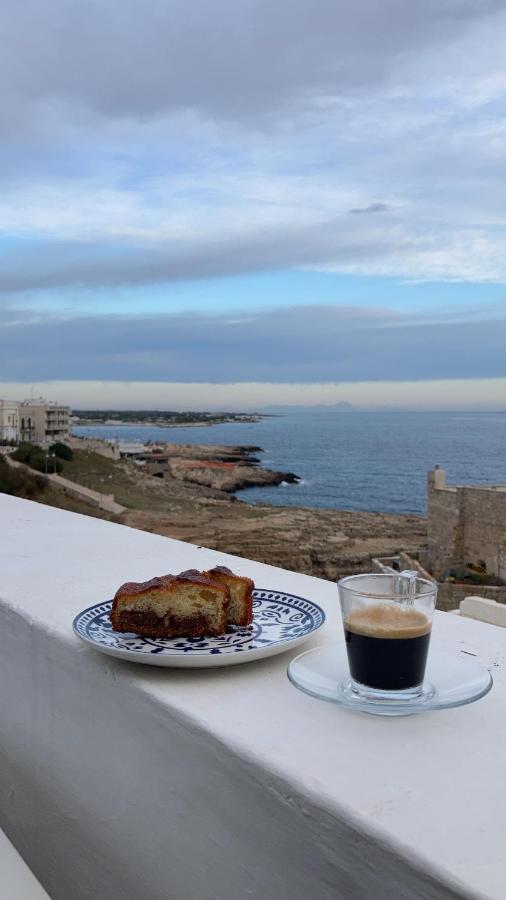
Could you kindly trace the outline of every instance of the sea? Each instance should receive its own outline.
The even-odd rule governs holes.
[[[293,413],[265,418],[255,423],[227,423],[203,427],[164,428],[152,426],[74,426],[74,434],[126,441],[165,441],[184,444],[225,444],[258,445],[263,451],[257,454],[265,467],[294,473],[302,479],[299,484],[249,488],[238,493],[239,498],[251,503],[268,503],[273,505],[355,510],[377,512],[426,514],[426,472],[436,464],[446,471],[447,482],[451,484],[506,484],[506,412],[338,412],[314,411]]]

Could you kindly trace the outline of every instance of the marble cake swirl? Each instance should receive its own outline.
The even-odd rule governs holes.
[[[252,620],[252,605],[253,581],[235,575],[224,566],[202,573],[191,569],[176,575],[165,575],[153,578],[145,582],[127,582],[118,589],[113,600],[110,618],[113,630],[121,632],[134,632],[144,637],[159,638],[217,636],[225,633],[229,625],[249,625]]]

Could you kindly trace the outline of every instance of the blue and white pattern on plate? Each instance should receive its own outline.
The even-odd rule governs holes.
[[[231,628],[229,632],[219,637],[152,639],[129,633],[119,633],[112,630],[110,619],[111,601],[107,601],[88,608],[77,615],[73,623],[74,632],[80,638],[102,652],[134,662],[160,666],[195,667],[222,666],[247,662],[279,653],[298,645],[319,629],[325,620],[325,612],[312,601],[283,592],[259,589],[255,589],[253,596],[253,622],[252,626]]]

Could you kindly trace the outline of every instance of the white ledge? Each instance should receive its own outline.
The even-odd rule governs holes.
[[[50,900],[49,896],[36,879],[26,864],[2,831],[0,829],[0,866],[2,895],[9,900]]]
[[[0,824],[53,898],[121,897],[125,900],[173,897],[179,900],[237,900],[243,898],[310,900],[400,900],[483,897],[504,900],[506,879],[504,824],[506,820],[505,683],[506,631],[476,621],[437,612],[433,629],[450,653],[465,650],[493,671],[495,686],[486,698],[468,707],[398,719],[384,719],[351,713],[299,693],[285,678],[290,653],[261,662],[219,670],[161,670],[116,661],[82,645],[71,633],[72,617],[81,609],[110,596],[122,581],[144,579],[163,572],[224,562],[255,579],[258,586],[290,591],[325,606],[329,620],[313,644],[335,641],[341,637],[335,584],[0,494],[0,622],[2,633],[0,700],[2,739],[0,747]]]

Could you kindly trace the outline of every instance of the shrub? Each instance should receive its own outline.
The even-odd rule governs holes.
[[[20,462],[29,464],[29,460],[34,450],[40,449],[28,442],[21,442],[19,445],[17,450],[12,454],[12,458]]]
[[[71,461],[74,456],[73,450],[69,446],[62,442],[56,442],[50,446],[49,451],[54,454],[61,459]]]
[[[47,485],[47,480],[43,477],[39,475],[34,475],[23,469],[15,468],[9,465],[4,457],[0,455],[0,492],[29,499],[39,496],[45,489]]]
[[[46,473],[46,469],[49,474],[62,472],[63,468],[62,462],[55,456],[48,459],[46,465],[46,456],[45,451],[37,445],[32,444],[28,442],[22,442],[16,451],[12,454],[12,458],[18,461],[28,465],[39,472]]]

